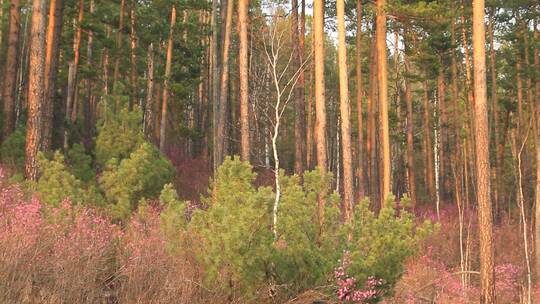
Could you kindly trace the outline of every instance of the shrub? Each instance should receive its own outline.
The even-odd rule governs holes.
[[[86,154],[84,146],[80,144],[74,144],[68,152],[68,161],[70,166],[70,170],[75,177],[84,182],[88,182],[95,179],[95,172],[92,166],[92,158],[90,155]]]
[[[367,297],[358,302],[362,303],[362,301],[375,302],[379,301],[382,297],[391,293],[396,283],[404,272],[404,266],[406,259],[415,253],[421,241],[433,230],[433,225],[428,221],[421,225],[416,225],[414,215],[403,209],[398,209],[393,197],[389,197],[378,215],[369,210],[367,198],[355,207],[354,219],[349,226],[351,239],[344,254],[344,258],[347,262],[343,270],[345,276],[354,282],[354,289],[366,292]],[[375,287],[374,294],[364,288],[367,286],[371,288]],[[404,199],[401,203],[406,206],[408,201]],[[374,286],[372,282],[378,282]]]
[[[132,152],[136,150],[144,141],[144,137],[142,133],[141,121],[142,113],[137,107],[130,112],[126,109],[122,109],[117,115],[107,115],[98,128],[98,135],[96,141],[96,163],[101,167],[105,167],[110,160],[115,159],[119,161],[130,156]]]
[[[0,156],[3,162],[18,169],[22,170],[24,166],[25,158],[25,151],[26,129],[24,124],[19,124],[16,128],[14,132],[5,139],[0,148]]]
[[[151,144],[144,142],[127,158],[122,160],[119,164],[110,163],[99,179],[99,184],[105,193],[106,200],[111,206],[113,216],[119,219],[126,219],[137,207],[137,203],[144,198],[152,198],[157,197],[165,184],[171,181],[174,177],[174,169],[168,160]]]
[[[43,153],[39,153],[38,158],[38,164],[40,171],[40,176],[36,185],[36,189],[42,201],[51,205],[58,207],[61,202],[68,198],[75,202],[82,202],[83,200],[84,192],[81,181],[71,174],[65,164],[64,156],[59,152],[57,150],[51,160],[46,158]]]

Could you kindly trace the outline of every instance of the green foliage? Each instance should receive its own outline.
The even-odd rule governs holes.
[[[74,144],[72,148],[68,152],[68,161],[70,165],[71,172],[75,177],[84,182],[88,182],[95,179],[95,172],[92,166],[92,157],[86,153],[83,145],[79,144]]]
[[[162,233],[168,241],[168,246],[170,250],[177,250],[181,246],[180,241],[181,240],[180,235],[186,228],[187,223],[186,218],[186,208],[185,202],[179,201],[177,193],[172,184],[166,184],[161,192],[159,200],[164,206],[164,208],[160,215]]]
[[[253,185],[255,176],[249,164],[236,159],[227,158],[218,169],[208,197],[203,200],[210,205],[207,211],[199,210],[195,212],[190,229],[203,240],[198,255],[205,266],[206,279],[209,284],[214,284],[225,289],[230,287],[228,282],[233,282],[235,286],[241,288],[253,287],[265,279],[269,271],[268,259],[272,237],[270,226],[269,208],[272,198],[271,191],[266,188],[260,191],[256,190]]]
[[[24,124],[20,124],[10,136],[5,139],[0,148],[0,156],[3,162],[22,170],[24,166],[25,158],[25,149],[26,133],[26,129]]]
[[[105,193],[106,200],[112,205],[112,213],[116,218],[123,219],[130,215],[132,210],[136,209],[138,202],[144,198],[148,198],[157,197],[165,184],[171,181],[174,176],[174,169],[169,161],[151,144],[144,142],[128,157],[119,162],[112,161],[103,173],[99,180],[99,184]]]
[[[349,225],[351,238],[348,248],[350,264],[346,271],[348,275],[354,277],[360,289],[368,278],[373,277],[383,280],[387,291],[391,291],[403,273],[405,260],[416,252],[419,242],[425,238],[432,231],[434,226],[427,221],[421,225],[417,225],[413,214],[403,209],[397,208],[393,197],[389,197],[384,208],[376,216],[368,207],[369,203],[367,199],[356,206],[354,219],[351,225]],[[407,197],[402,204],[407,205]]]
[[[98,130],[99,133],[96,140],[96,162],[100,167],[105,167],[110,160],[116,159],[116,161],[120,161],[126,158],[144,142],[144,137],[142,133],[141,120],[142,115],[139,109],[137,108],[130,112],[126,109],[122,109],[117,115],[108,115],[103,121]]]
[[[339,220],[336,196],[327,196],[326,219],[323,228],[319,227],[317,207],[318,194],[323,189],[329,190],[331,176],[322,177],[319,171],[306,173],[305,188],[301,187],[299,177],[282,176],[282,194],[278,211],[278,239],[274,240],[271,221],[273,199],[275,194],[267,187],[256,189],[253,184],[255,176],[250,165],[236,158],[226,160],[218,171],[208,197],[204,198],[209,207],[207,211],[197,210],[189,230],[201,238],[199,256],[205,267],[207,283],[216,285],[224,289],[230,288],[229,282],[233,282],[233,287],[246,292],[271,283],[288,285],[288,292],[296,292],[326,284],[339,258],[342,235]]]
[[[57,151],[51,160],[46,158],[43,153],[38,153],[38,163],[40,171],[40,176],[35,186],[43,202],[55,206],[59,206],[64,199],[68,198],[77,203],[78,202],[83,202],[84,192],[81,181],[71,174],[66,166],[64,157],[61,153]]]

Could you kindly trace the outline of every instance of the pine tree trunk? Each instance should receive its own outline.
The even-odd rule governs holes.
[[[138,94],[137,71],[137,66],[136,49],[137,45],[136,26],[136,6],[137,2],[136,0],[132,0],[131,4],[130,13],[130,77],[131,93],[129,105],[129,110],[131,111],[134,104],[137,104]]]
[[[241,159],[244,161],[250,161],[250,135],[249,112],[249,84],[248,49],[248,22],[249,0],[239,0],[238,5],[239,39],[240,37],[239,50],[239,67],[240,89],[240,114],[241,136]]]
[[[538,119],[540,116],[540,53],[538,48],[535,48],[534,53],[534,66],[536,73],[536,79],[535,83],[536,89],[535,103],[536,107],[536,139],[536,182],[535,205],[535,223],[534,229],[535,251],[535,271],[537,278],[537,282],[539,281],[540,273],[540,119]],[[540,36],[537,28],[534,28],[534,37],[537,42],[539,37]]]
[[[294,89],[295,99],[294,133],[295,135],[295,173],[300,175],[304,172],[305,145],[305,106],[304,87],[302,82],[298,81],[297,82]],[[300,45],[299,36],[304,36],[303,32],[299,33],[298,2],[298,0],[291,0],[292,7],[291,34],[292,44],[294,55],[293,63],[292,67],[295,72],[300,68],[303,72],[302,61],[303,59],[300,50]]]
[[[476,142],[476,157],[478,216],[479,223],[480,251],[480,270],[481,292],[480,303],[487,304],[495,303],[494,264],[492,221],[492,210],[490,192],[490,177],[489,146],[486,87],[485,40],[484,9],[485,9],[484,0],[475,0],[473,3],[473,48],[474,70],[474,87],[475,105],[474,109]]]
[[[428,194],[428,199],[431,204],[435,198],[434,169],[433,144],[432,145],[431,132],[432,128],[430,116],[430,111],[431,109],[429,99],[429,92],[428,81],[424,79],[423,84],[424,113],[424,138],[423,147],[425,158],[425,172],[426,170],[425,178],[425,182]],[[427,73],[425,76],[427,80]]]
[[[377,59],[376,37],[374,36],[371,43],[370,50],[370,62],[369,89],[369,93],[367,97],[367,146],[366,148],[368,156],[368,165],[369,187],[370,189],[369,194],[371,199],[372,207],[377,207],[380,200],[380,195],[378,177],[377,139],[376,120],[376,103],[377,81],[376,83],[377,75]]]
[[[4,73],[3,88],[3,121],[3,136],[5,140],[15,129],[15,100],[18,64],[19,60],[19,42],[20,20],[20,0],[11,0],[10,4],[9,21],[8,40]]]
[[[84,136],[84,141],[83,141],[86,151],[90,151],[92,147],[92,139],[94,135],[94,127],[95,125],[93,112],[93,108],[95,108],[95,97],[93,93],[93,88],[94,86],[92,77],[88,77],[85,82],[86,84],[86,98],[83,99],[82,104],[82,114],[84,126],[83,134]],[[87,43],[86,58],[87,66],[92,67],[93,65],[93,56],[94,34],[92,30],[87,31],[88,38]],[[90,0],[89,7],[89,12],[92,17],[95,11],[95,5],[94,0]]]
[[[56,82],[58,70],[59,50],[63,20],[64,0],[51,0],[49,10],[49,20],[46,41],[45,77],[45,97],[43,107],[43,142],[42,147],[44,151],[48,151],[51,149],[52,145],[54,113],[54,108],[56,101]]]
[[[499,214],[500,194],[500,189],[502,189],[502,177],[503,151],[500,145],[499,116],[499,112],[497,90],[497,77],[494,41],[494,16],[495,12],[493,12],[490,17],[489,29],[490,49],[490,65],[491,87],[491,97],[493,117],[494,135],[494,144],[496,151],[496,160],[494,174],[495,178],[494,197],[495,207],[494,211],[496,216]]]
[[[144,132],[146,137],[149,141],[153,142],[154,126],[155,119],[154,108],[154,50],[152,42],[148,47],[147,56],[147,92],[145,106],[144,110],[145,112],[144,119],[145,117]]]
[[[408,76],[404,76],[405,86],[405,99],[407,111],[407,162],[408,186],[409,194],[413,210],[416,206],[417,201],[416,194],[416,182],[414,162],[414,131],[413,104],[413,100],[410,81]],[[403,56],[404,61],[405,73],[408,74],[411,72],[407,51],[405,51]],[[407,50],[407,44],[404,49]],[[405,37],[405,44],[407,43]]]
[[[227,8],[223,41],[222,60],[222,64],[220,81],[219,102],[217,113],[218,113],[217,140],[217,154],[216,165],[219,166],[223,161],[227,153],[228,155],[228,131],[227,133],[228,125],[227,116],[229,111],[228,108],[229,80],[229,58],[231,38],[232,20],[234,0],[227,0]]]
[[[166,134],[166,130],[168,119],[168,110],[169,88],[172,60],[173,45],[173,41],[174,29],[176,21],[176,9],[174,5],[171,9],[171,15],[169,33],[168,44],[166,56],[165,72],[164,79],[162,100],[161,119],[160,128],[159,145],[160,151],[165,152]]]
[[[364,91],[362,75],[362,17],[363,13],[362,6],[362,0],[357,0],[357,5],[356,9],[357,17],[356,50],[356,88],[357,92],[356,96],[357,102],[358,144],[357,152],[358,162],[357,174],[358,180],[358,188],[357,190],[360,198],[364,197],[366,193],[366,176],[365,167],[364,140],[363,115],[363,103]]]
[[[215,173],[219,165],[218,163],[219,157],[218,153],[219,143],[219,139],[217,135],[217,130],[219,126],[219,117],[218,113],[219,107],[219,84],[220,70],[218,60],[219,59],[218,52],[219,27],[218,24],[218,0],[212,0],[212,6],[211,25],[212,33],[210,46],[211,58],[211,75],[212,107],[212,125],[213,147],[213,169]]]
[[[45,59],[46,11],[46,0],[32,0],[32,7],[31,36],[31,48],[29,66],[28,111],[27,131],[25,153],[26,157],[25,162],[25,177],[30,180],[37,180],[38,174],[37,154],[40,150],[40,146],[42,134],[42,117],[45,83],[45,76],[44,71]]]
[[[348,81],[347,56],[346,48],[345,7],[344,0],[337,0],[338,44],[338,56],[339,76],[340,98],[341,129],[343,173],[343,188],[344,197],[342,211],[342,216],[345,221],[350,221],[352,214],[352,208],[354,199],[353,188],[353,179],[352,148],[351,141],[350,118],[350,107]]]
[[[323,176],[325,176],[327,171],[326,116],[325,93],[325,86],[324,63],[325,56],[324,43],[324,0],[314,0],[313,23],[314,62],[315,75],[315,110],[316,114],[315,131],[317,158],[317,164]],[[324,217],[325,199],[326,193],[320,193],[318,206],[319,222],[321,230],[324,222]]]
[[[112,90],[115,97],[115,108],[114,106],[115,111],[120,111],[120,94],[119,90],[118,85],[120,74],[120,62],[122,54],[122,33],[124,25],[125,0],[121,0],[120,4],[119,19],[119,23],[118,28],[116,34],[116,52],[114,69],[113,76],[113,85]]]
[[[377,0],[376,32],[378,68],[378,85],[380,112],[381,135],[382,157],[382,189],[381,206],[384,207],[384,201],[389,197],[391,181],[390,144],[388,118],[388,87],[386,37],[386,11],[385,13],[386,0]]]

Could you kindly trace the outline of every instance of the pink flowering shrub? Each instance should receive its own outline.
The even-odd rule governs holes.
[[[17,303],[21,302],[40,303],[58,302],[69,303],[96,302],[101,298],[111,271],[114,244],[118,236],[119,230],[107,220],[87,209],[79,207],[73,207],[66,201],[59,208],[46,207],[36,198],[26,199],[18,185],[6,185],[4,173],[0,169],[0,282],[0,303]]]
[[[348,303],[374,303],[380,300],[384,295],[386,293],[384,280],[372,277],[368,277],[362,288],[358,288],[356,277],[345,274],[350,262],[347,257],[348,253],[346,253],[340,266],[335,269],[334,273],[335,283],[337,287],[337,296],[339,300]]]

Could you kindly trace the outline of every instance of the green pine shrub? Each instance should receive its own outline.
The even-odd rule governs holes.
[[[24,167],[25,157],[26,128],[24,124],[19,124],[16,128],[14,132],[6,138],[0,147],[0,156],[3,163],[7,164],[16,168],[22,171]]]
[[[73,175],[80,180],[84,182],[87,182],[95,180],[95,172],[92,166],[92,158],[90,155],[86,154],[84,146],[80,144],[74,144],[68,152],[68,161],[70,165],[70,169]]]
[[[136,207],[139,201],[144,198],[153,198],[158,196],[164,185],[172,181],[174,177],[174,169],[171,163],[152,145],[144,141],[129,157],[124,159],[119,162],[114,159],[111,160],[99,179],[99,185],[104,192],[106,200],[111,206],[111,210],[114,217],[118,219],[126,219]]]
[[[69,172],[67,165],[66,167],[64,156],[58,151],[54,153],[53,158],[49,160],[43,153],[38,153],[38,164],[40,172],[40,176],[35,186],[35,187],[42,201],[58,208],[64,199],[69,199],[73,202],[78,203],[84,201],[85,193],[82,182]]]
[[[119,161],[128,157],[144,142],[144,136],[142,132],[141,119],[142,115],[140,110],[136,106],[131,112],[126,109],[122,109],[117,115],[107,115],[98,128],[98,135],[96,139],[96,146],[95,150],[96,158],[96,162],[101,168],[105,167],[110,160],[115,159]]]

